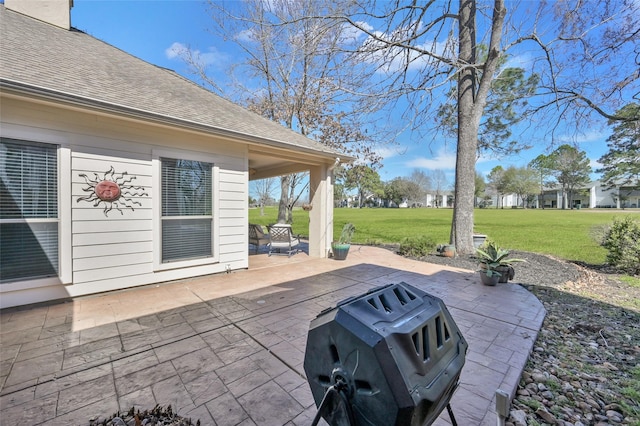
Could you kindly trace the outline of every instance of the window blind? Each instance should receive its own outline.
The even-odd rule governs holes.
[[[5,282],[53,276],[58,275],[58,221],[57,146],[1,138],[0,143],[0,282]]]
[[[0,144],[0,173],[2,185],[0,189],[0,219],[30,218],[57,218],[58,212],[57,200],[58,196],[57,179],[57,147],[49,145],[29,143],[2,138]]]
[[[161,158],[162,210],[162,263],[209,257],[213,256],[212,245],[212,164],[204,162],[166,158]]]

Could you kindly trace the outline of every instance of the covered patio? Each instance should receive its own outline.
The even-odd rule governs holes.
[[[323,309],[335,306],[337,302],[379,286],[402,281],[442,298],[470,346],[458,388],[450,403],[460,425],[495,425],[495,391],[500,388],[512,396],[546,313],[540,302],[520,285],[510,283],[494,287],[482,286],[474,273],[402,258],[382,248],[353,246],[346,261],[312,257],[303,251],[289,258],[260,254],[249,257],[249,269],[79,298],[63,303],[12,308],[1,311],[0,417],[3,424],[22,425],[89,424],[89,419],[109,416],[134,406],[142,410],[169,404],[182,416],[200,420],[202,425],[309,425],[317,411],[303,371],[304,352],[309,324]],[[451,424],[445,409],[435,425]]]

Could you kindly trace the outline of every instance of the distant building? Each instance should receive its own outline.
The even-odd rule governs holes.
[[[572,203],[574,204],[569,206],[569,198],[568,194],[563,194],[561,188],[551,188],[544,191],[543,199],[545,208],[562,208],[564,204],[565,208],[638,208],[640,205],[640,190],[634,188],[629,186],[619,186],[608,189],[605,189],[601,181],[594,181],[574,191]],[[543,207],[537,204],[540,200],[536,199],[536,207]]]
[[[561,187],[545,188],[542,197],[537,193],[528,207],[535,208],[568,208],[640,208],[640,190],[629,186],[620,186],[609,189],[605,189],[601,181],[594,181],[573,191],[572,205],[569,205],[569,194],[563,194]],[[522,206],[522,200],[515,194],[504,194],[500,196],[492,196],[491,205],[500,208],[505,208],[518,207]]]

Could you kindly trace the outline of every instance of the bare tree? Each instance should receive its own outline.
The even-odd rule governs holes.
[[[281,198],[279,204],[279,208],[278,221],[282,223],[293,223],[293,209],[296,204],[309,185],[308,177],[308,173],[297,173],[284,176],[281,179]],[[302,183],[303,185],[302,189],[298,189]]]
[[[450,184],[446,177],[446,175],[444,171],[440,169],[434,169],[430,174],[431,187],[435,194],[436,198],[435,203],[435,207],[438,208],[440,207],[440,200],[443,194],[443,192],[449,188]]]
[[[233,41],[244,55],[232,69],[236,92],[226,94],[245,104],[252,110],[303,134],[348,154],[361,158],[374,166],[380,159],[372,147],[384,137],[380,132],[364,132],[365,127],[372,128],[371,122],[366,122],[368,115],[376,109],[375,100],[357,97],[364,79],[345,66],[341,45],[349,36],[348,28],[336,22],[305,19],[322,13],[345,14],[345,4],[310,0],[289,1],[283,0],[265,1],[223,2],[209,0],[208,3],[214,23],[214,31],[226,40]],[[281,176],[281,191],[278,222],[287,222],[291,220],[292,199],[300,197],[291,195],[300,181],[295,175]],[[211,84],[207,69],[191,50],[182,52],[181,57],[190,64],[192,71]]]
[[[364,0],[324,1],[253,0],[244,2],[240,15],[225,9],[226,3],[212,2],[224,33],[243,47],[249,58],[248,69],[264,82],[252,97],[256,110],[308,135],[321,131],[322,123],[334,124],[330,116],[339,117],[354,108],[359,111],[387,102],[389,106],[407,105],[404,121],[414,130],[427,130],[444,97],[455,87],[457,111],[457,148],[454,212],[450,238],[460,254],[473,252],[473,215],[475,172],[482,118],[492,110],[501,111],[500,101],[494,102],[496,93],[510,94],[511,83],[504,85],[509,69],[523,69],[522,76],[511,75],[511,81],[528,81],[535,74],[536,90],[526,94],[532,102],[519,104],[521,117],[544,117],[539,122],[553,138],[565,123],[572,123],[577,130],[598,115],[611,120],[638,121],[640,116],[621,116],[612,111],[640,97],[640,18],[639,3],[634,0],[568,0],[560,2],[512,2],[508,11],[503,0],[462,0],[414,2]],[[506,67],[511,57],[521,61],[520,67]],[[235,30],[228,31],[227,23],[236,23]],[[354,95],[360,102],[344,103]],[[347,133],[363,137],[362,130]]]
[[[273,200],[273,194],[276,188],[276,182],[274,178],[266,178],[264,179],[256,180],[254,183],[254,193],[260,206],[260,212],[261,216],[264,216],[264,206],[272,200]]]
[[[421,170],[414,169],[408,179],[415,184],[415,194],[412,195],[410,200],[414,203],[419,204],[426,203],[426,196],[431,186],[431,181],[427,173]]]
[[[552,137],[567,122],[583,124],[596,114],[611,119],[636,120],[640,118],[619,116],[614,113],[615,107],[638,98],[640,74],[638,41],[640,32],[638,3],[631,0],[540,2],[514,2],[509,14],[503,0],[462,0],[445,2],[405,3],[399,1],[354,0],[359,13],[334,17],[366,35],[366,40],[353,50],[376,70],[376,92],[395,100],[406,97],[409,105],[406,112],[416,129],[430,122],[440,98],[450,92],[447,88],[452,84],[457,88],[457,150],[454,213],[450,239],[460,254],[473,252],[473,211],[475,168],[482,117],[494,106],[489,100],[502,79],[507,68],[502,66],[510,52],[519,53],[518,48],[523,46],[528,57],[521,67],[530,77],[535,74],[536,90],[528,94],[532,99],[531,103],[522,105],[524,118],[541,113],[545,118],[544,123]],[[634,64],[627,58],[636,58]]]

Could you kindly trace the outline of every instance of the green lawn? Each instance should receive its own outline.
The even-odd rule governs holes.
[[[638,210],[616,211],[603,210],[511,209],[476,209],[475,214],[475,232],[485,234],[505,248],[549,254],[565,259],[582,261],[593,264],[603,264],[607,252],[590,237],[590,231],[593,226],[611,223],[614,217],[628,214],[639,215]],[[337,208],[334,212],[334,236],[337,238],[343,225],[350,221],[357,227],[353,242],[366,244],[398,243],[405,237],[428,236],[438,243],[448,243],[452,214],[452,209],[359,209]],[[265,208],[265,216],[260,216],[260,209],[250,209],[250,222],[264,225],[275,222],[277,215],[277,208]],[[297,208],[294,212],[294,231],[308,236],[308,213]]]

